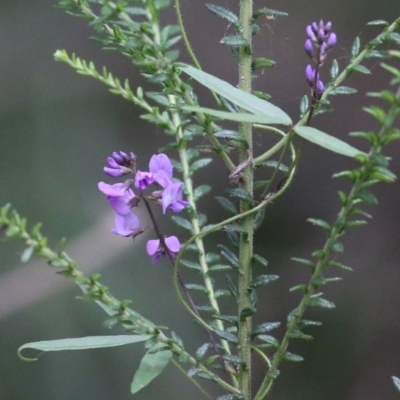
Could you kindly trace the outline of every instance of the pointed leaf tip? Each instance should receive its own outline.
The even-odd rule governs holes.
[[[293,129],[298,135],[307,140],[319,146],[336,153],[353,158],[360,154],[366,154],[337,138],[329,135],[326,133],[315,128],[307,126],[295,126]]]

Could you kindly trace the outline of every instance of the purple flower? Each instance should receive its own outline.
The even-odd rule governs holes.
[[[311,58],[312,58],[313,54],[313,45],[311,39],[307,39],[304,45],[304,49],[307,55]]]
[[[314,69],[312,65],[307,65],[305,72],[306,79],[312,90],[312,96],[316,99],[320,99],[325,89],[323,83],[319,78],[319,70],[326,60],[328,51],[336,44],[337,40],[336,34],[331,31],[332,27],[332,23],[327,21],[326,25],[322,19],[319,23],[314,22],[306,27],[307,38],[304,47],[305,53],[314,61]]]
[[[98,185],[99,190],[107,196],[107,200],[114,210],[116,214],[112,231],[115,234],[123,236],[135,236],[142,232],[138,217],[131,211],[131,207],[134,202],[136,197],[130,188],[129,190],[123,183],[118,183],[111,185],[101,182]]]
[[[183,209],[187,207],[189,203],[186,201],[182,200],[183,196],[183,183],[179,182],[171,182],[164,190],[162,193],[161,203],[164,215],[167,209],[171,209],[172,211],[177,213],[182,211]]]
[[[310,64],[308,64],[305,71],[306,79],[310,86],[312,87],[314,86],[315,78],[315,71]]]
[[[129,155],[126,153],[121,151],[119,152],[113,152],[112,157],[108,157],[107,162],[110,167],[104,167],[103,169],[106,174],[112,177],[119,177],[125,175],[132,174],[136,161],[136,157],[132,151]]]
[[[319,98],[321,97],[325,89],[324,85],[322,81],[318,80],[317,82],[316,89],[316,93]]]
[[[153,175],[158,184],[164,188],[169,184],[173,174],[173,168],[172,164],[167,155],[162,153],[160,154],[152,156],[149,163],[149,170]]]
[[[152,256],[152,264],[156,263],[161,257],[166,255],[166,249],[162,246],[161,242],[158,238],[157,240],[149,240],[146,246],[146,250],[149,256]],[[178,238],[174,236],[164,238],[165,243],[169,251],[173,256],[180,251],[181,246]]]
[[[135,179],[134,183],[136,188],[140,190],[145,190],[147,186],[153,183],[154,179],[153,174],[149,172],[136,171]]]

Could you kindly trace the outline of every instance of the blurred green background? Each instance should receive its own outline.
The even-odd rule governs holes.
[[[193,350],[208,339],[179,305],[172,291],[171,273],[166,263],[150,267],[143,246],[145,237],[137,239],[134,246],[130,240],[113,236],[110,232],[113,217],[103,197],[97,190],[97,182],[104,179],[102,171],[106,157],[115,150],[135,151],[143,168],[153,153],[165,143],[162,131],[139,120],[139,110],[124,100],[111,94],[99,83],[77,74],[67,66],[53,61],[53,52],[63,49],[108,68],[121,78],[129,78],[133,88],[144,83],[125,57],[103,51],[89,37],[94,34],[84,21],[76,19],[55,8],[56,0],[1,0],[0,10],[0,205],[10,201],[32,223],[42,220],[45,233],[54,245],[62,236],[69,238],[69,252],[87,272],[101,272],[104,282],[120,299],[131,298],[137,310],[158,324],[170,326],[186,340],[188,349]],[[282,376],[277,382],[271,397],[275,400],[353,400],[398,399],[389,376],[400,375],[400,322],[399,213],[400,185],[394,184],[376,188],[380,206],[369,210],[375,215],[367,227],[352,232],[343,239],[347,251],[339,260],[355,268],[353,273],[338,273],[346,279],[340,283],[326,287],[326,297],[336,303],[337,308],[323,313],[313,309],[307,316],[323,320],[323,326],[312,330],[313,342],[293,343],[292,351],[305,356],[305,363],[281,365]],[[68,337],[111,334],[103,324],[105,316],[94,304],[76,301],[79,291],[39,260],[23,267],[19,260],[22,250],[21,243],[5,242],[0,248],[0,400],[130,399],[129,388],[133,373],[143,353],[142,346],[47,354],[34,363],[24,363],[17,358],[16,349],[27,342]],[[352,161],[309,145],[301,162],[295,182],[281,199],[268,209],[266,220],[257,240],[257,250],[270,261],[269,271],[280,275],[281,279],[260,296],[257,322],[282,321],[298,300],[298,293],[288,293],[288,288],[307,277],[307,273],[289,260],[291,256],[306,256],[323,242],[320,232],[305,221],[309,217],[332,220],[338,210],[336,191],[347,183],[331,179],[332,174],[354,165]],[[328,59],[337,58],[341,67],[348,62],[352,40],[361,33],[363,42],[378,31],[375,27],[365,28],[366,22],[375,19],[391,20],[400,14],[400,2],[395,0],[255,1],[256,8],[268,7],[288,12],[289,18],[262,21],[261,32],[256,38],[255,55],[276,59],[277,67],[259,73],[254,87],[272,94],[273,100],[296,120],[301,97],[309,91],[302,74],[309,59],[302,53],[306,24],[321,18],[332,21],[339,40]],[[190,39],[205,69],[235,84],[237,80],[236,66],[227,48],[217,43],[229,31],[223,22],[207,12],[202,0],[182,0],[182,10]],[[371,102],[363,93],[388,87],[389,76],[371,61],[373,76],[355,76],[347,83],[360,90],[358,95],[331,99],[335,112],[318,119],[314,125],[361,148],[359,141],[347,138],[348,131],[373,128],[373,121],[359,110]],[[135,397],[142,399],[155,399],[202,398],[189,382],[170,365],[164,374]],[[213,195],[222,194],[228,173],[218,159],[195,178],[198,185],[212,175],[219,189]],[[210,195],[200,206],[210,214],[210,221],[216,221],[220,212]],[[400,174],[400,143],[394,143],[389,150],[393,157],[392,170]],[[256,133],[256,152],[261,152],[265,143],[264,134]],[[237,1],[215,0],[215,4],[235,8]],[[164,13],[164,22],[175,22],[173,8]],[[190,61],[182,48],[182,60]],[[324,72],[327,79],[330,60]]]

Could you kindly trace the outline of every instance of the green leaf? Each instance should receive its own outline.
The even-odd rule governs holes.
[[[184,259],[181,259],[180,262],[188,268],[191,269],[201,272],[202,271],[201,267],[199,263]]]
[[[214,329],[213,332],[220,338],[234,344],[238,344],[238,340],[237,336],[229,332],[220,330],[218,329]]]
[[[232,267],[228,265],[221,264],[217,264],[209,268],[209,271],[210,273],[215,272],[230,270],[232,269]]]
[[[264,220],[266,210],[265,207],[257,211],[254,217],[254,227],[253,225],[254,230],[256,230],[260,228]]]
[[[177,225],[186,230],[192,233],[192,227],[191,223],[187,219],[180,217],[176,216],[172,216],[171,218]]]
[[[197,160],[189,166],[189,174],[192,175],[197,171],[202,168],[203,168],[212,162],[212,159],[210,158],[205,158]]]
[[[254,264],[256,262],[260,264],[264,267],[267,267],[268,265],[268,260],[263,257],[259,255],[254,253],[252,257],[252,264]]]
[[[231,296],[231,293],[227,290],[223,289],[219,289],[215,291],[214,296],[216,298],[223,296]]]
[[[248,143],[246,139],[245,139],[243,135],[236,131],[228,130],[222,130],[215,133],[214,134],[215,137],[219,139],[228,140],[238,141],[247,145],[245,146],[248,147]]]
[[[371,74],[371,71],[366,67],[360,64],[357,65],[353,67],[353,71],[354,71],[365,74]]]
[[[224,45],[232,46],[236,47],[243,46],[249,47],[249,43],[244,37],[240,36],[227,36],[220,40],[221,45],[222,44],[226,44]]]
[[[268,335],[265,335],[261,334],[262,335],[258,335],[257,338],[267,343],[273,347],[276,348],[279,346],[279,343],[277,339],[272,336]]]
[[[312,262],[309,260],[301,258],[293,257],[292,256],[291,260],[297,262],[301,263],[311,268],[312,270],[315,269],[316,265]]]
[[[25,344],[18,348],[18,354],[21,359],[25,361],[34,361],[38,358],[26,358],[21,355],[22,350],[27,348],[39,350],[44,352],[51,351],[78,350],[112,347],[145,341],[152,337],[149,335],[115,335],[113,336],[96,336],[55,340],[33,342]]]
[[[252,316],[256,313],[256,309],[255,307],[247,306],[249,307],[244,307],[240,312],[240,320],[242,321],[247,318]]]
[[[253,280],[249,286],[249,287],[254,289],[259,287],[270,283],[279,279],[279,276],[277,275],[261,275],[259,276],[258,276]]]
[[[344,86],[338,86],[330,92],[330,95],[339,95],[354,94],[358,92],[356,89],[350,87]]]
[[[257,123],[262,124],[284,124],[284,122],[278,122],[277,118],[270,117],[266,115],[262,114],[239,113],[229,112],[216,110],[208,108],[192,106],[182,106],[181,109],[185,111],[204,114],[213,116],[223,120],[229,120],[237,122]],[[262,102],[264,100],[258,99]]]
[[[326,308],[331,309],[336,307],[334,303],[322,298],[318,297],[312,297],[309,301],[309,306],[312,306]]]
[[[268,323],[269,322],[258,325],[255,329],[254,329],[251,335],[252,338],[257,337],[255,336],[261,335],[267,332],[277,328],[279,327],[281,323],[280,322],[276,322]]]
[[[248,111],[254,114],[258,114],[265,117],[271,124],[277,124],[290,125],[292,122],[289,116],[282,110],[274,105],[251,94],[245,92],[220,79],[186,64],[179,64],[180,68],[194,79],[211,90],[217,93],[243,109]]]
[[[189,284],[185,284],[186,289],[190,290],[194,290],[203,292],[203,293],[207,294],[209,293],[206,287],[202,285],[198,284],[193,284],[187,283]]]
[[[309,100],[307,95],[304,95],[300,103],[300,109],[301,115],[303,115],[308,111],[309,107]]]
[[[304,361],[304,358],[299,355],[294,354],[289,352],[285,352],[284,357],[283,355],[283,360],[294,362],[300,362]]]
[[[200,200],[199,199],[202,197],[207,194],[211,191],[211,186],[207,185],[201,185],[194,189],[194,195],[193,193],[194,201]]]
[[[359,54],[360,50],[360,38],[358,37],[357,36],[353,42],[351,49],[351,54],[352,58],[354,58]]]
[[[253,14],[252,19],[254,22],[258,17],[262,15],[266,15],[268,17],[273,17],[273,18],[281,16],[288,16],[288,13],[268,8],[257,9]]]
[[[244,365],[246,364],[244,360],[240,357],[236,355],[235,355],[228,354],[223,356],[223,359],[233,364],[240,365]]]
[[[227,190],[231,197],[234,197],[247,203],[252,206],[254,203],[254,201],[251,195],[247,190],[240,188],[234,188],[236,189],[231,189]]]
[[[257,69],[263,68],[267,68],[275,66],[275,61],[265,58],[255,58],[252,62],[252,71],[254,71]]]
[[[166,345],[159,343],[152,347],[148,351],[142,359],[140,363],[139,367],[134,376],[131,386],[131,393],[134,394],[136,393],[146,386],[158,376],[164,369],[168,364],[172,357],[172,352],[168,350],[156,351],[161,347]]]
[[[329,247],[332,251],[337,252],[343,253],[342,252],[344,251],[344,247],[342,243],[341,242],[337,240],[334,240],[329,242]]]
[[[373,26],[380,25],[387,26],[390,24],[387,21],[383,20],[374,20],[369,22],[365,25],[369,26]]]
[[[238,290],[235,284],[232,279],[229,275],[226,275],[226,282],[229,290],[233,297],[235,297],[237,301],[238,299]]]
[[[233,267],[238,268],[239,268],[239,260],[237,256],[227,247],[223,245],[218,244],[217,246],[220,251],[221,255],[232,264]]]
[[[304,334],[301,330],[297,329],[295,329],[291,334],[290,332],[289,337],[292,339],[297,339],[310,340],[314,338],[310,335]]]
[[[234,215],[238,214],[238,211],[235,205],[228,199],[224,197],[218,196],[215,197],[215,198],[225,210]]]
[[[319,219],[310,218],[306,220],[314,225],[318,226],[322,228],[327,232],[329,233],[331,230],[331,226],[326,222],[320,219]]]
[[[339,67],[338,63],[336,59],[334,59],[332,63],[332,66],[330,70],[330,75],[332,79],[334,79],[338,76],[339,72]]]
[[[398,392],[400,392],[400,378],[396,377],[397,376],[392,376],[392,380],[394,385]]]
[[[226,9],[226,8],[216,5],[212,4],[205,4],[206,8],[212,13],[218,17],[223,19],[236,26],[239,27],[240,25],[239,19],[236,14],[231,11]]]
[[[196,350],[195,356],[196,360],[201,360],[205,355],[208,350],[212,345],[209,343],[205,343]]]
[[[338,139],[323,132],[315,128],[310,127],[306,126],[295,126],[293,129],[297,134],[305,139],[326,149],[339,154],[350,157],[354,157],[359,154],[364,154],[363,152]]]
[[[380,59],[378,60],[386,59],[390,58],[390,54],[386,51],[380,50],[372,50],[368,52],[366,56],[367,59]]]
[[[21,262],[23,263],[27,263],[30,259],[33,254],[35,248],[34,246],[30,246],[30,247],[25,248],[21,256]]]

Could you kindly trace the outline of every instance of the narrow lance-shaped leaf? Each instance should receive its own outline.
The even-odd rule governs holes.
[[[99,348],[112,347],[145,341],[152,337],[149,335],[115,335],[113,336],[94,336],[78,338],[72,338],[56,340],[33,342],[25,344],[18,349],[18,354],[21,359],[25,361],[34,361],[38,358],[26,358],[21,355],[22,350],[27,348],[39,350],[44,352],[51,351],[78,350],[82,350]]]
[[[182,106],[181,109],[185,111],[204,114],[209,115],[225,120],[229,120],[237,122],[257,123],[262,124],[277,124],[283,122],[277,122],[269,116],[263,114],[237,113],[226,112],[203,107],[189,106]]]
[[[289,116],[282,110],[274,105],[251,94],[236,88],[227,82],[220,79],[212,75],[186,64],[179,64],[180,68],[194,79],[211,90],[217,93],[243,109],[255,114],[263,115],[271,121],[267,123],[276,124],[290,125],[292,122]]]
[[[146,353],[141,362],[138,369],[135,374],[131,386],[131,393],[134,394],[146,386],[160,374],[168,364],[172,356],[172,352],[168,350],[156,351],[161,347],[165,345],[161,344],[156,344]]]
[[[360,154],[364,154],[363,152],[357,149],[335,137],[329,135],[315,128],[307,126],[295,126],[293,129],[298,135],[307,140],[319,146],[336,153],[344,155],[344,156],[353,157]]]

